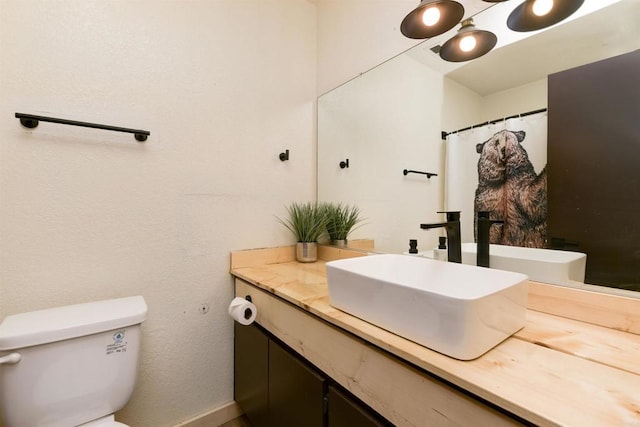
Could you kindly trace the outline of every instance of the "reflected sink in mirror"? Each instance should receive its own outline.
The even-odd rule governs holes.
[[[584,283],[586,263],[586,254],[578,252],[572,252],[559,250],[519,247],[491,244],[489,250],[490,258],[489,262],[491,268],[504,270],[526,274],[530,280],[559,285],[575,285]],[[462,248],[462,263],[470,265],[476,265],[476,255],[477,247],[476,243],[463,243]]]
[[[393,254],[380,254],[328,262],[326,266],[329,291],[329,301],[332,306],[412,341],[451,357],[463,360],[470,360],[480,356],[523,327],[525,323],[527,292],[527,275],[516,273],[432,260],[427,258]]]
[[[491,268],[526,274],[530,280],[552,284],[568,286],[578,286],[585,283],[586,253],[536,248],[531,248],[491,244],[489,249],[490,259],[489,263]],[[477,243],[462,243],[462,264],[476,265]],[[433,251],[423,251],[420,255],[429,258],[433,258]]]

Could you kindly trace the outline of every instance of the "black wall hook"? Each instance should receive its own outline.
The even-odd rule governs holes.
[[[408,175],[409,173],[413,173],[426,175],[429,180],[432,176],[437,176],[437,174],[428,172],[426,172],[411,170],[404,169],[403,171],[403,175]]]
[[[279,154],[279,158],[281,161],[285,161],[289,160],[289,150],[287,149],[283,152]]]
[[[340,169],[349,168],[349,160],[348,158],[344,160],[346,161],[342,161],[339,163]]]

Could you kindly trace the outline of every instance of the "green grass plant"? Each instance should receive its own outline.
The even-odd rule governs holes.
[[[326,230],[331,240],[346,240],[349,234],[356,229],[358,225],[362,225],[362,221],[359,209],[355,206],[339,203],[325,203],[325,209],[327,218],[326,223]]]
[[[294,234],[298,242],[317,242],[321,235],[325,232],[327,219],[326,210],[326,205],[313,202],[299,203],[294,202],[287,208],[289,216],[285,221],[279,218],[276,219]]]

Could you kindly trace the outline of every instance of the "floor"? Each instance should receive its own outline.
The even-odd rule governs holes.
[[[251,427],[251,425],[246,417],[244,415],[240,417],[230,421],[218,427]]]

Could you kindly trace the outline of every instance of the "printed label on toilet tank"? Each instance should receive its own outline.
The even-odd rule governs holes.
[[[113,343],[107,345],[106,350],[106,355],[110,355],[116,353],[126,353],[127,343],[125,340],[125,329],[121,330],[115,331],[112,337],[113,339]]]

